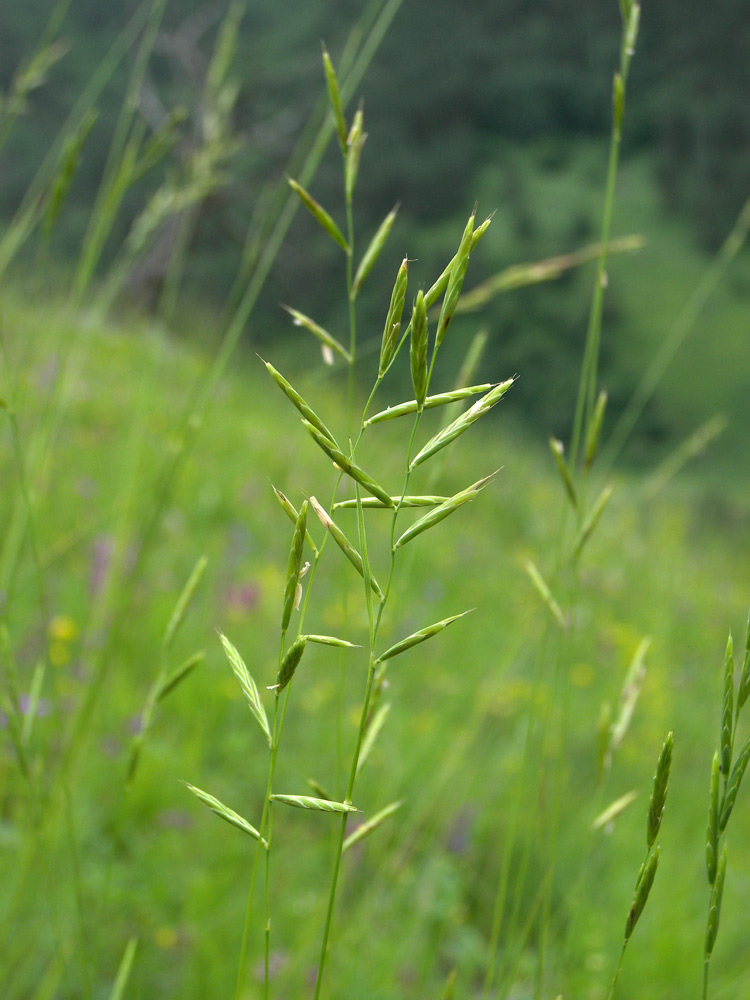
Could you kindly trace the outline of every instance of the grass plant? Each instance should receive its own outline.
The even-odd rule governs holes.
[[[700,937],[699,887],[686,873],[692,851],[661,829],[669,784],[670,819],[685,845],[699,840],[686,769],[673,768],[671,731],[657,762],[647,814],[646,846],[611,987],[608,976],[638,841],[629,824],[647,762],[668,721],[683,747],[700,747],[710,689],[700,663],[734,605],[746,600],[746,545],[719,528],[703,550],[692,545],[699,508],[671,492],[672,479],[707,438],[710,426],[657,471],[643,499],[642,484],[612,471],[611,462],[680,343],[748,233],[745,211],[612,435],[599,365],[608,261],[641,245],[637,238],[611,239],[627,76],[635,47],[640,6],[623,0],[620,68],[613,79],[613,121],[600,242],[564,256],[508,269],[465,294],[469,259],[492,223],[475,215],[456,233],[456,253],[431,285],[406,255],[383,302],[383,330],[364,334],[358,303],[371,275],[382,269],[397,230],[397,208],[363,240],[356,226],[358,168],[368,152],[363,108],[346,109],[401,0],[372,0],[336,69],[324,48],[322,105],[258,226],[264,239],[250,236],[209,359],[177,349],[162,333],[145,327],[136,341],[105,324],[128,269],[170,215],[181,214],[183,225],[158,313],[174,317],[196,212],[232,166],[231,68],[242,4],[232,3],[211,56],[206,107],[219,113],[214,146],[205,145],[192,171],[159,187],[118,249],[111,244],[134,181],[168,157],[180,123],[150,137],[135,110],[164,9],[161,0],[140,9],[115,43],[52,149],[0,243],[3,282],[20,248],[37,231],[44,246],[63,208],[95,118],[96,95],[128,51],[133,72],[68,294],[56,310],[25,337],[28,307],[4,297],[1,406],[8,422],[3,470],[12,487],[0,503],[5,523],[0,554],[3,727],[8,741],[0,757],[0,845],[6,865],[0,894],[8,932],[0,990],[8,998],[142,996],[482,997],[613,996],[621,977],[642,995],[682,998],[701,974],[684,957]],[[553,437],[545,463],[506,421],[484,419],[509,394],[511,372],[479,373],[485,332],[457,348],[456,318],[476,311],[491,298],[596,260],[591,312],[568,448]],[[297,208],[304,208],[339,251],[348,330],[343,333],[319,324],[303,301],[284,306],[299,334],[309,335],[324,363],[322,377],[302,373],[290,351],[261,364],[239,353],[237,372],[228,370],[238,344]],[[750,623],[737,684],[730,636],[725,667],[718,753],[711,768],[706,865],[710,891],[703,950],[703,998],[723,904],[733,966],[723,988],[742,991],[742,934],[730,937],[740,899],[725,891],[727,835],[750,750],[735,751],[740,713],[750,692]],[[54,67],[61,2],[37,51],[13,84],[0,121],[0,146],[31,89]],[[338,209],[315,197],[314,173],[330,137],[341,151],[342,199]],[[665,955],[660,965],[643,945],[623,968],[632,933],[655,912],[650,932]],[[217,835],[215,820],[185,806],[186,789],[233,830]],[[675,694],[674,663],[695,650],[679,681],[695,695],[689,703]],[[206,643],[206,623],[217,622],[227,664]],[[235,711],[236,684],[251,715],[250,735]],[[411,398],[393,403],[390,386],[411,379]],[[82,494],[100,492],[90,516],[80,517]],[[455,375],[446,366],[445,343],[464,363]],[[262,468],[275,485],[261,488],[247,469]],[[678,600],[676,583],[688,577],[698,582]]]

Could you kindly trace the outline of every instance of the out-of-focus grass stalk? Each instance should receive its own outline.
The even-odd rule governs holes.
[[[750,200],[748,200],[739,213],[732,229],[711,263],[700,279],[639,382],[602,450],[600,465],[605,473],[612,467],[674,358],[733,261],[747,241],[750,230]]]

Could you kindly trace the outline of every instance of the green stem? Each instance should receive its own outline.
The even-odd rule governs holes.
[[[612,1000],[623,964],[627,943],[627,938],[623,943],[617,967],[613,979],[608,998],[608,1000]]]

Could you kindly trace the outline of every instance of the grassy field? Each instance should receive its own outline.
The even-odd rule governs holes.
[[[121,208],[144,171],[170,147],[172,126],[151,146],[127,96],[69,289],[54,290],[44,240],[24,280],[5,269],[37,227],[53,225],[87,130],[87,109],[64,130],[17,216],[0,238],[3,447],[0,456],[0,655],[2,660],[0,772],[0,907],[5,928],[0,994],[10,1000],[148,1000],[157,997],[287,1000],[527,1000],[647,997],[739,997],[750,987],[743,919],[750,889],[749,806],[739,785],[750,755],[742,708],[750,693],[748,477],[744,455],[747,260],[741,258],[704,312],[702,275],[726,279],[724,267],[679,244],[680,223],[654,219],[653,183],[638,158],[624,165],[622,200],[613,211],[625,85],[638,29],[638,2],[622,0],[623,34],[603,213],[593,146],[582,144],[562,171],[528,147],[510,151],[554,252],[565,251],[577,219],[604,216],[594,264],[568,277],[594,287],[575,414],[554,403],[560,381],[578,384],[579,349],[551,344],[551,380],[492,339],[466,379],[484,383],[448,401],[482,320],[458,317],[435,360],[458,305],[470,252],[489,226],[473,213],[451,237],[454,258],[437,281],[417,259],[400,262],[383,332],[357,328],[357,297],[390,232],[390,215],[369,245],[355,227],[354,191],[364,136],[361,110],[347,122],[330,58],[323,59],[331,115],[307,141],[301,169],[311,178],[330,136],[343,156],[342,229],[296,181],[282,189],[222,315],[197,307],[188,327],[208,326],[203,336],[175,336],[190,299],[175,307],[194,209],[214,190],[231,144],[224,132],[236,94],[229,75],[241,5],[228,8],[209,73],[217,146],[193,177],[167,177],[115,253]],[[285,195],[312,215],[339,253],[338,291],[349,332],[339,343],[298,313],[298,340],[264,335],[265,367],[241,337],[294,214]],[[661,343],[682,348],[656,402],[671,420],[649,420],[659,445],[617,463],[600,375],[602,325],[617,415],[633,372],[646,372]],[[184,222],[154,321],[113,307],[149,238],[174,217]],[[644,255],[611,259],[613,315],[604,311],[611,234],[647,229]],[[132,98],[155,45],[162,4],[147,11],[130,84]],[[567,449],[532,432],[522,393],[543,397],[539,424],[573,431]],[[360,44],[352,75],[362,72],[397,5],[387,4]],[[486,237],[493,261],[511,256],[519,233],[502,216]],[[708,467],[701,453],[719,407],[731,423]],[[414,395],[408,417],[366,423],[365,415]],[[723,328],[724,337],[696,336],[702,325]]]
[[[518,431],[510,392],[492,423],[472,429],[443,468],[439,490],[450,494],[494,466],[503,469],[471,507],[454,515],[450,532],[415,541],[406,583],[383,626],[391,639],[469,607],[475,613],[395,663],[389,675],[391,711],[356,800],[366,816],[403,797],[403,808],[349,857],[330,983],[330,997],[439,997],[450,969],[457,969],[461,996],[479,996],[497,879],[510,844],[523,879],[512,887],[500,963],[513,997],[532,995],[537,940],[533,909],[547,872],[549,831],[557,833],[545,994],[605,997],[642,852],[649,782],[664,733],[675,730],[675,759],[663,835],[662,869],[625,964],[620,995],[681,998],[696,991],[707,896],[703,861],[709,768],[721,711],[723,647],[728,626],[743,639],[750,533],[743,493],[676,479],[652,497],[645,476],[615,476],[612,502],[585,552],[573,628],[558,644],[553,620],[521,567],[529,556],[547,573],[559,528],[562,488],[546,451]],[[272,483],[293,498],[330,489],[330,475],[312,451],[290,408],[254,356],[241,356],[224,382],[122,618],[117,615],[132,547],[190,386],[207,367],[207,358],[143,323],[87,325],[83,316],[66,411],[36,485],[37,542],[51,622],[45,636],[33,565],[27,548],[7,616],[23,696],[46,643],[51,666],[28,748],[36,792],[28,791],[8,742],[2,757],[4,904],[11,929],[4,967],[6,997],[107,995],[127,939],[140,939],[127,996],[219,997],[231,994],[251,860],[246,837],[212,817],[178,781],[206,788],[248,817],[259,813],[265,757],[214,630],[230,635],[261,686],[274,682],[277,624],[291,527],[273,498]],[[341,795],[341,752],[353,742],[362,669],[355,658],[320,646],[295,681],[279,785],[304,791],[308,777]],[[278,834],[275,969],[278,996],[305,996],[318,945],[332,824],[327,816],[293,812]],[[31,438],[49,411],[56,363],[74,331],[58,323],[59,310],[5,298],[5,335],[17,380],[21,433]],[[209,565],[171,655],[174,664],[201,648],[206,660],[159,708],[133,786],[124,790],[128,748],[159,660],[160,639],[182,584],[202,553]],[[715,996],[739,996],[747,986],[742,926],[750,858],[741,836],[732,840],[721,936],[714,963]],[[597,722],[603,701],[616,707],[627,668],[644,635],[652,638],[641,700],[604,788],[597,786]],[[360,639],[367,626],[358,598],[362,581],[332,558],[310,629]],[[326,369],[302,377],[298,357],[273,359],[336,426],[345,420]],[[46,787],[46,768],[66,741],[94,682],[100,687],[65,783]],[[605,805],[633,788],[639,796],[608,831],[591,831],[592,820]],[[371,465],[387,469],[394,433],[387,423],[367,454]],[[53,811],[54,821],[34,817],[34,801]],[[260,933],[250,938],[262,974]],[[735,826],[750,819],[740,796]],[[15,476],[6,452],[3,478]]]

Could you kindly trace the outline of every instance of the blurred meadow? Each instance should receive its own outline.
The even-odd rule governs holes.
[[[740,783],[750,752],[742,706],[750,690],[750,461],[750,331],[748,15],[739,2],[706,13],[694,2],[642,9],[630,0],[586,10],[561,0],[489,10],[424,0],[113,4],[41,0],[0,11],[0,419],[0,912],[3,916],[0,995],[11,1000],[201,998],[366,1000],[532,998],[743,997],[750,985],[743,917],[750,897],[749,801]],[[467,385],[489,386],[517,376],[499,405],[423,465],[413,455],[476,400],[416,410],[413,448],[403,418],[360,427],[358,414]],[[498,469],[490,481],[393,554],[393,539],[423,514],[403,509],[404,456],[433,511]],[[344,638],[360,650],[308,642],[292,684],[274,693],[301,615],[311,634]],[[260,358],[285,376],[333,435],[308,433]],[[622,141],[609,220],[607,148],[612,149],[612,78],[619,65]],[[387,347],[389,301],[409,258],[401,350]],[[330,538],[310,499],[317,496],[360,554],[360,575]],[[206,791],[250,823],[251,834],[213,816],[181,781]],[[389,512],[366,509],[364,468],[397,499],[389,538]],[[626,950],[615,991],[612,983],[649,860],[659,868]],[[390,660],[381,651],[467,610],[472,613]],[[447,271],[422,328],[439,358],[432,373],[418,340],[421,302]],[[312,548],[279,505],[273,486],[306,513]],[[390,804],[399,806],[342,856],[340,842]],[[360,261],[394,203],[400,208],[377,241],[371,271]],[[708,806],[714,750],[722,763],[718,806]],[[272,801],[271,791],[312,798],[304,812]],[[230,665],[217,632],[227,636],[247,666]],[[354,801],[358,813],[327,816],[324,804]],[[675,734],[672,765],[656,762],[668,732]],[[304,559],[302,610],[289,610]],[[444,346],[436,335],[455,290]],[[736,670],[724,653],[731,629]]]

